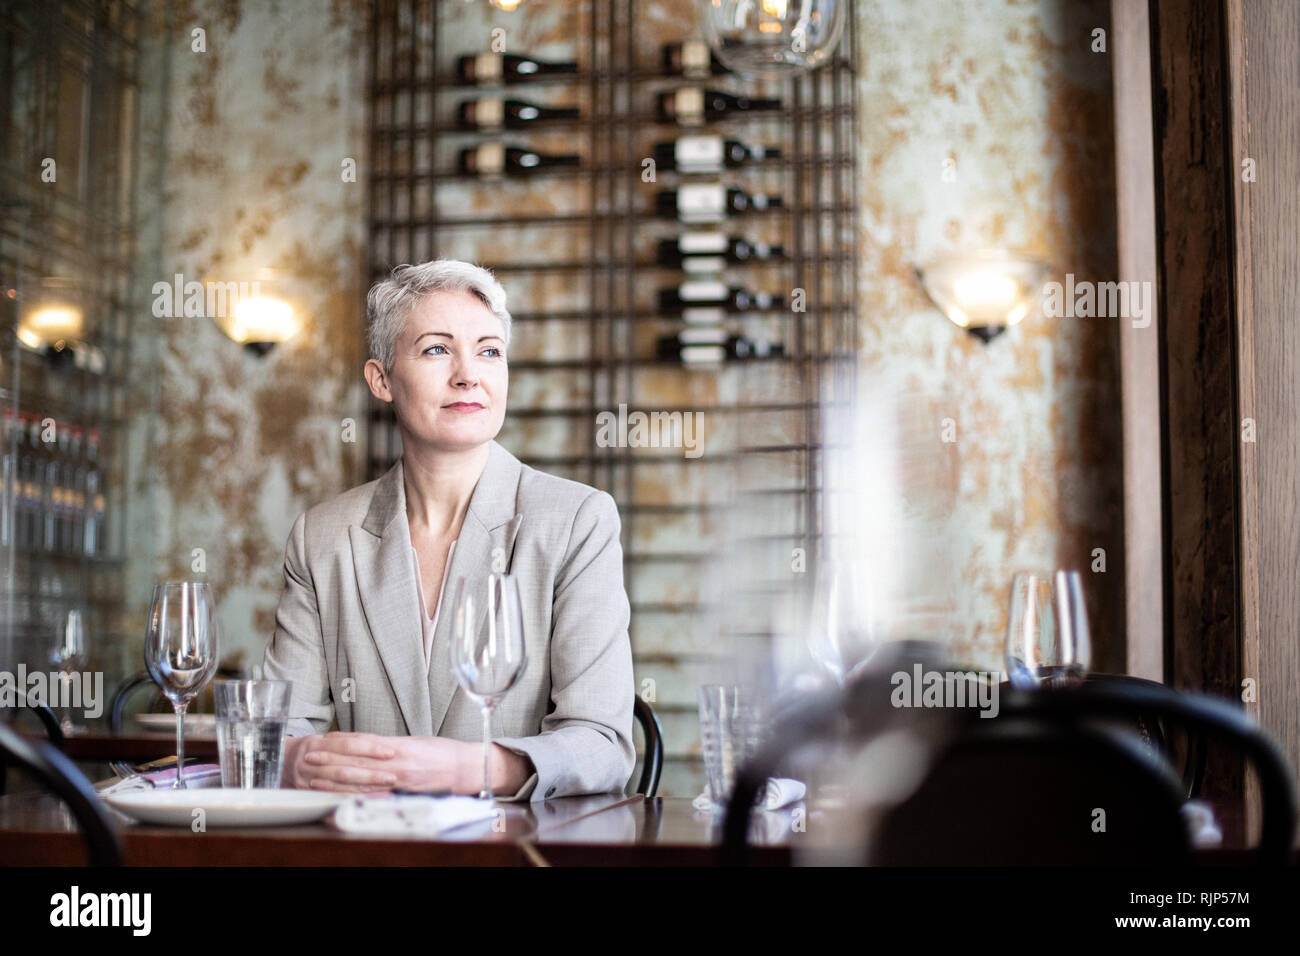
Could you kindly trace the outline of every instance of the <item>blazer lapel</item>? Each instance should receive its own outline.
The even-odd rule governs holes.
[[[362,605],[370,631],[410,736],[427,736],[433,733],[428,699],[418,678],[424,669],[423,643],[405,502],[402,461],[400,460],[379,480],[367,514],[360,527],[349,528],[354,563]]]
[[[517,459],[496,442],[492,440],[488,460],[472,496],[455,548],[447,578],[432,649],[429,673],[429,710],[434,734],[440,733],[452,699],[459,688],[451,657],[454,605],[460,579],[464,578],[468,587],[485,588],[487,575],[495,571],[509,571],[514,541],[516,505],[521,466]],[[485,613],[484,609],[475,625],[481,624]]]

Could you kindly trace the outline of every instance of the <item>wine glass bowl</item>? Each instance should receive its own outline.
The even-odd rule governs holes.
[[[65,703],[71,698],[68,689],[76,677],[76,673],[84,669],[87,659],[87,651],[81,612],[77,609],[71,609],[67,613],[57,635],[50,657],[51,664],[56,668],[63,686],[57,699],[65,702],[59,708],[62,714],[59,727],[66,736],[82,732],[85,728],[74,724],[71,714],[72,708]]]
[[[149,612],[144,652],[144,660],[147,671],[173,705],[177,720],[177,771],[173,789],[184,789],[184,714],[190,702],[215,675],[219,657],[215,601],[211,586],[205,582],[185,581],[166,581],[155,586]]]
[[[1020,572],[1015,575],[1011,589],[1005,651],[1009,678],[1013,686],[1024,688],[1063,686],[1079,683],[1086,674],[1090,663],[1090,642],[1086,611],[1078,572],[1058,570],[1053,578],[1044,573]]]
[[[517,582],[513,575],[492,573],[482,585],[463,578],[458,578],[453,615],[453,633],[451,645],[452,667],[460,686],[482,709],[484,721],[484,780],[479,799],[492,800],[489,764],[491,749],[491,713],[495,706],[518,681],[526,668],[526,648],[523,630],[523,617]]]

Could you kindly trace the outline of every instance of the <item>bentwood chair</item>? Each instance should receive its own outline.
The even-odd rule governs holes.
[[[62,749],[64,737],[60,723],[57,717],[49,706],[39,701],[32,701],[24,692],[18,691],[22,701],[19,708],[34,714],[41,724],[51,745],[58,749]],[[0,796],[6,792],[8,764],[4,754],[0,752]]]
[[[996,718],[981,717],[976,710],[942,713],[942,734],[929,770],[915,791],[885,814],[872,845],[870,862],[879,864],[1162,863],[1188,861],[1191,850],[1180,809],[1186,793],[1173,768],[1132,733],[1114,730],[1137,714],[1231,745],[1256,767],[1262,799],[1263,827],[1255,854],[1258,864],[1284,865],[1292,851],[1297,801],[1292,774],[1275,742],[1231,703],[1145,681],[1090,681],[1070,688],[1002,692]],[[819,702],[785,723],[761,753],[740,772],[724,826],[723,861],[744,864],[751,806],[759,788],[801,744],[818,739],[829,740],[844,727],[846,713],[871,711],[851,686],[843,699]]]
[[[0,755],[7,762],[25,771],[35,778],[44,789],[54,794],[69,807],[81,829],[87,848],[89,864],[93,866],[121,866],[123,862],[122,850],[116,827],[89,781],[63,753],[47,742],[24,738],[10,727],[0,724]]]
[[[1131,716],[1133,725],[1156,749],[1165,754],[1172,764],[1177,760],[1184,790],[1188,800],[1200,797],[1206,764],[1206,735],[1197,727],[1183,725],[1175,721],[1137,710]],[[1085,683],[1098,683],[1123,686],[1152,687],[1166,687],[1162,684],[1130,675],[1096,674],[1090,673],[1084,677]],[[1175,747],[1175,740],[1181,736],[1181,758]]]
[[[634,695],[634,716],[640,727],[645,743],[642,761],[642,770],[636,792],[647,797],[656,796],[661,776],[664,759],[664,748],[662,730],[659,720],[651,705],[639,695]]]
[[[145,687],[154,688],[154,701],[163,700],[163,695],[150,675],[146,672],[141,672],[127,679],[116,691],[110,709],[110,729],[113,734],[120,734],[128,700],[135,693]],[[215,679],[237,679],[243,676],[243,672],[235,668],[221,667],[216,672]],[[205,693],[210,694],[210,684],[205,689]]]

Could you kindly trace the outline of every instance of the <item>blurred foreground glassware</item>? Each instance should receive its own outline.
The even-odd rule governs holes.
[[[487,576],[486,587],[458,578],[454,608],[452,646],[452,665],[460,685],[472,699],[479,703],[483,714],[483,747],[484,763],[483,786],[478,798],[489,802],[493,800],[489,769],[491,746],[491,712],[524,673],[526,662],[522,607],[516,579],[513,575],[493,573]]]
[[[1083,680],[1090,664],[1090,637],[1079,572],[1056,571],[1054,582],[1044,573],[1021,572],[1015,575],[1011,590],[1006,643],[1006,662],[1012,686],[1026,688],[1072,684]]]
[[[222,787],[249,789],[280,789],[282,776],[283,753],[292,689],[292,681],[260,680],[222,680],[214,683],[213,691]]]
[[[840,686],[869,660],[878,646],[882,624],[874,604],[875,594],[872,581],[863,579],[869,575],[868,568],[861,562],[826,559],[819,564],[813,583],[812,606],[808,635],[808,644],[811,655],[833,678]]]
[[[214,595],[210,584],[194,581],[167,581],[155,586],[149,612],[143,660],[149,673],[174,706],[177,724],[177,772],[172,789],[184,789],[184,714],[190,702],[212,678],[217,668],[219,654]]]

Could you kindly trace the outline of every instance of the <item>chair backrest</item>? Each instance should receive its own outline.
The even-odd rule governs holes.
[[[86,843],[90,866],[121,866],[123,862],[122,850],[116,827],[89,781],[64,754],[46,742],[26,739],[7,726],[0,724],[0,752],[8,762],[26,770],[45,788],[67,804],[81,828]]]
[[[1162,720],[1149,713],[1138,711],[1132,715],[1134,724],[1140,731],[1148,735],[1152,743],[1166,755],[1171,762],[1179,761],[1184,790],[1188,799],[1200,797],[1206,763],[1206,735],[1197,727],[1189,726],[1167,719]],[[1162,684],[1134,676],[1096,673],[1085,676],[1085,682],[1125,687],[1166,687]],[[1182,736],[1183,750],[1181,757],[1175,752],[1175,738],[1178,734]]]
[[[1276,742],[1231,701],[1205,695],[1178,691],[1158,683],[1141,681],[1117,683],[1088,682],[1063,692],[1014,694],[1002,703],[1003,714],[1030,713],[1058,721],[1072,722],[1094,718],[1124,719],[1137,712],[1174,724],[1210,740],[1218,739],[1241,754],[1256,770],[1262,806],[1261,836],[1256,851],[1259,864],[1284,866],[1292,856],[1297,814],[1297,798],[1294,773]]]
[[[110,710],[110,726],[112,734],[120,734],[126,703],[132,693],[146,686],[153,687],[157,693],[161,694],[151,676],[146,672],[141,672],[125,680],[115,693]],[[219,667],[215,675],[215,679],[238,679],[245,675],[239,668]],[[203,691],[208,695],[212,694],[210,682]]]
[[[642,771],[636,792],[647,797],[656,796],[661,776],[664,759],[664,748],[661,724],[651,705],[639,695],[634,695],[634,715],[641,729],[645,744]]]
[[[1153,755],[1130,736],[1106,730],[1099,721],[1129,720],[1138,713],[1184,727],[1206,738],[1221,738],[1255,766],[1262,800],[1263,825],[1256,853],[1259,864],[1283,865],[1290,859],[1295,830],[1297,799],[1293,774],[1275,742],[1230,702],[1146,682],[1087,682],[1076,688],[1004,693],[997,718],[988,719],[968,710],[954,726],[949,761],[938,761],[918,792],[929,794],[890,822],[915,827],[926,809],[931,817],[961,811],[973,799],[972,782],[961,783],[962,765],[955,760],[970,761],[982,754],[1001,761],[1004,767],[988,784],[1006,788],[1028,779],[1024,791],[1063,793],[1073,771],[1052,758],[1052,746],[1069,746],[1078,759],[1141,788],[1140,803],[1109,791],[1093,790],[1093,808],[1107,810],[1106,827],[1114,827],[1114,808],[1120,808],[1126,829],[1132,816],[1147,817],[1157,829],[1146,842],[1147,862],[1163,862],[1183,852],[1172,831],[1182,817],[1170,800],[1170,783],[1182,795],[1171,770],[1153,767]],[[888,707],[855,699],[852,686],[842,699],[816,702],[790,717],[760,754],[740,771],[724,825],[723,862],[734,865],[746,863],[751,806],[765,779],[774,775],[788,755],[804,743],[837,738],[846,713],[888,713]],[[1015,798],[1003,796],[1001,804],[980,798],[986,812],[997,812],[997,806],[1016,806]],[[1068,798],[1043,796],[1038,802],[1047,807],[1069,807]],[[885,832],[886,850],[900,863],[899,841]],[[923,801],[953,787],[941,804]],[[1049,784],[1033,766],[1058,774]],[[1115,846],[1109,839],[1085,848],[1090,851]],[[989,829],[982,817],[973,822],[988,839]],[[1008,728],[994,736],[993,727]]]
[[[34,713],[43,727],[51,745],[59,749],[63,747],[64,736],[62,728],[57,717],[49,706],[39,701],[34,701],[23,692],[19,690],[18,694],[22,701],[20,708]],[[3,752],[0,752],[0,795],[5,795],[7,784],[7,769],[8,763]]]
[[[889,866],[926,865],[1113,865],[1186,864],[1192,847],[1180,812],[1183,796],[1180,784],[1167,764],[1131,736],[1106,729],[1017,718],[973,721],[937,758],[918,789],[883,817],[864,863]]]
[[[147,685],[157,687],[148,673],[141,673],[133,676],[125,681],[118,689],[114,696],[110,710],[110,729],[113,734],[120,734],[122,721],[127,700],[134,691]]]

